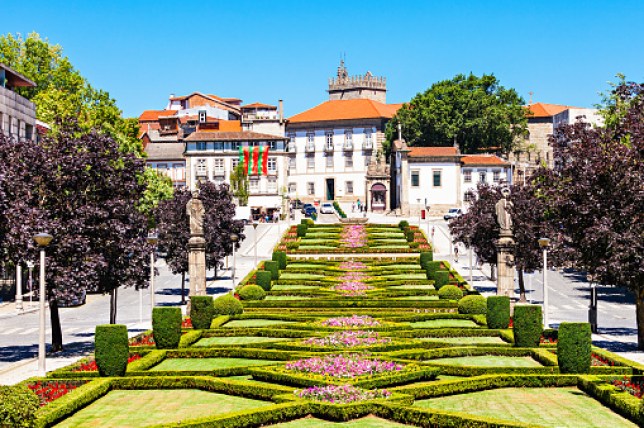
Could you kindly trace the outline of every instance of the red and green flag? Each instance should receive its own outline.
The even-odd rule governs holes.
[[[268,156],[269,148],[264,146],[246,147],[239,146],[239,160],[242,164],[245,175],[268,175]]]

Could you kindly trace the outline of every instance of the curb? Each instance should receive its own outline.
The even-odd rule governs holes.
[[[26,359],[15,362],[6,367],[2,369],[0,369],[0,377],[1,377],[11,372],[29,364],[35,362],[37,362],[38,358],[37,357],[33,357],[33,358]]]

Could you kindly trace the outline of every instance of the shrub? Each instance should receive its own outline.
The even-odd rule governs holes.
[[[286,248],[290,250],[298,249],[299,247],[299,242],[287,242],[286,244]]]
[[[425,269],[428,262],[432,262],[433,260],[433,252],[430,251],[420,252],[420,265]]]
[[[541,305],[517,305],[514,309],[513,332],[514,332],[515,346],[520,347],[535,347],[539,346],[540,338],[543,330]]]
[[[308,220],[306,219],[301,219],[301,220],[300,224],[304,225],[308,225]]]
[[[278,262],[279,265],[279,269],[286,269],[287,263],[287,257],[285,252],[281,251],[274,251],[272,255],[272,260]]]
[[[194,330],[195,329],[209,329],[214,315],[213,300],[211,296],[190,296],[191,304],[190,316]]]
[[[300,224],[298,225],[297,226],[297,236],[300,237],[300,238],[305,236],[308,228],[309,227],[305,224]]]
[[[461,299],[458,303],[458,312],[461,314],[478,314],[485,315],[487,310],[486,298],[480,295],[468,295]]]
[[[168,307],[154,307],[152,313],[152,322],[155,344],[158,349],[177,349],[181,338],[182,313],[180,308]]]
[[[276,281],[279,277],[279,266],[278,262],[272,261],[265,261],[264,264],[264,270],[270,272],[271,274],[271,279]]]
[[[486,320],[489,329],[507,329],[510,321],[510,298],[507,296],[491,296],[487,298],[487,309]]]
[[[439,299],[454,300],[459,300],[463,298],[463,291],[455,285],[446,285],[441,287],[438,293]]]
[[[238,315],[243,313],[243,307],[242,303],[230,294],[226,294],[215,299],[213,304],[214,308],[215,315]]]
[[[404,230],[408,228],[409,226],[409,222],[405,220],[401,220],[398,225],[398,227],[402,230]]]
[[[557,356],[559,368],[561,373],[588,373],[591,365],[591,348],[592,344],[591,333],[591,328],[589,323],[580,323],[562,322],[559,326],[557,349]]]
[[[436,278],[435,277],[435,273],[439,270],[441,266],[441,262],[437,261],[430,261],[425,263],[427,264],[424,266],[427,276],[427,278],[431,280]]]
[[[256,274],[256,284],[258,285],[266,291],[270,291],[271,290],[271,286],[272,274],[270,271],[257,271]]]
[[[413,230],[407,229],[405,233],[407,241],[408,242],[413,242],[414,240],[414,236],[415,234]]]
[[[35,418],[35,413],[40,407],[40,401],[38,396],[30,389],[24,385],[20,385],[4,386],[0,385],[0,427],[31,427]]]
[[[123,376],[125,373],[129,356],[128,334],[126,325],[110,324],[112,325],[97,325],[95,332],[95,358],[100,376]]]
[[[436,290],[440,290],[443,286],[447,285],[449,281],[449,272],[444,270],[438,270],[437,272],[436,270],[434,275],[435,281],[434,286]]]
[[[243,287],[238,291],[239,297],[243,300],[261,300],[266,297],[266,293],[262,287],[252,284],[250,284]]]

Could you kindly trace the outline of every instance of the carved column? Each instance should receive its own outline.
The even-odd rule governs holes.
[[[514,291],[515,287],[514,283],[515,273],[514,250],[516,245],[510,230],[502,229],[498,240],[496,244],[497,250],[497,295],[503,295],[512,298],[514,297]]]
[[[203,236],[192,236],[189,240],[188,246],[189,250],[189,280],[190,296],[201,296],[206,295],[206,269],[205,252],[206,242]]]

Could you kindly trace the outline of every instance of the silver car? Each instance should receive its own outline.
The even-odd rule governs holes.
[[[320,212],[322,214],[333,214],[335,210],[334,209],[333,205],[330,203],[324,203],[321,205]]]
[[[451,208],[444,216],[444,220],[448,220],[453,219],[459,217],[463,214],[461,209],[459,208]]]

